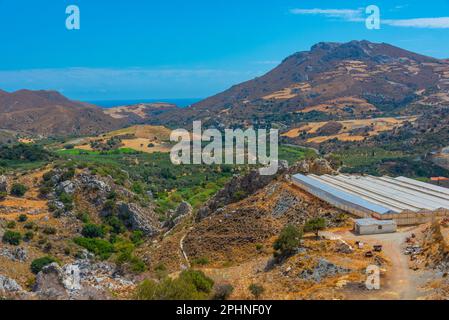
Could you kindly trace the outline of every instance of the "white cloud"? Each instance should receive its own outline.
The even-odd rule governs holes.
[[[362,9],[325,9],[315,8],[313,9],[293,9],[289,11],[293,14],[300,15],[323,15],[327,17],[340,18],[349,21],[360,21],[362,13]]]
[[[396,27],[407,27],[420,28],[443,29],[449,29],[449,17],[438,17],[436,18],[427,18],[405,19],[385,19],[381,20],[381,23],[384,24]]]
[[[289,11],[293,14],[300,15],[321,15],[330,18],[338,18],[352,22],[359,22],[364,21],[367,16],[364,15],[364,8],[352,9],[327,9],[315,8],[313,9],[293,9]],[[431,29],[449,29],[449,17],[431,17],[429,18],[399,19],[381,19],[381,24],[397,27],[428,28]],[[398,6],[394,8],[399,9],[407,6]]]

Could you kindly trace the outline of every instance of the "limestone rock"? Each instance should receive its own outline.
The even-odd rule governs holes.
[[[138,230],[143,231],[145,235],[149,236],[153,236],[159,233],[161,225],[160,224],[155,213],[152,208],[144,208],[136,204],[132,203],[118,202],[117,206],[120,218],[125,221],[133,230]]]
[[[0,175],[0,192],[7,192],[8,190],[8,186],[6,177],[2,175],[1,177]]]
[[[8,295],[9,294],[14,294],[22,292],[23,290],[20,285],[18,285],[16,281],[5,276],[1,275],[0,276],[0,294]]]

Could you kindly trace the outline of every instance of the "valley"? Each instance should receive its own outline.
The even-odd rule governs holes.
[[[54,91],[0,91],[0,299],[49,300],[121,299],[125,300],[272,299],[304,300],[399,299],[446,299],[449,295],[447,249],[447,219],[440,219],[418,226],[407,226],[390,235],[357,236],[352,232],[354,216],[300,189],[291,182],[294,174],[342,174],[403,176],[430,183],[434,177],[449,177],[447,149],[449,138],[449,61],[420,55],[388,44],[353,40],[347,43],[320,42],[307,51],[294,53],[265,75],[234,86],[187,108],[181,108],[169,103],[147,103],[103,109],[97,106],[71,100]],[[202,121],[204,128],[279,129],[279,171],[273,176],[261,176],[256,165],[174,165],[170,160],[170,134],[174,128],[192,129],[192,121]],[[380,269],[382,288],[374,291],[366,289],[366,267],[375,265]],[[420,250],[410,255],[405,251],[412,246]],[[382,245],[385,250],[375,251],[375,245]]]

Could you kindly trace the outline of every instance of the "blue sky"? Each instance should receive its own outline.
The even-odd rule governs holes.
[[[0,88],[9,91],[25,88],[32,89],[55,89],[74,99],[95,100],[205,97],[226,89],[236,83],[256,77],[275,67],[282,59],[295,52],[309,49],[311,45],[321,41],[337,41],[342,42],[365,39],[376,42],[386,42],[420,53],[441,58],[449,58],[449,0],[433,0],[425,3],[415,0],[349,1],[275,0],[160,0],[111,0],[42,0],[38,1],[0,0],[0,30],[1,34],[0,67]],[[65,8],[70,4],[78,5],[81,15],[81,29],[68,31],[65,26]],[[365,8],[369,5],[377,5],[381,11],[381,30],[368,30],[365,26]]]

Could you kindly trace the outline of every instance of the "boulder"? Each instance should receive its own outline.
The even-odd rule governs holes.
[[[58,185],[56,188],[56,189],[59,193],[63,193],[72,194],[75,192],[75,186],[73,182],[69,180],[59,183]]]
[[[0,294],[7,295],[12,294],[16,294],[22,292],[23,290],[20,285],[18,285],[16,281],[5,276],[1,275],[0,276]]]
[[[13,261],[21,262],[25,262],[28,258],[27,250],[19,247],[20,248],[16,248],[12,249],[6,248],[0,249],[0,256],[6,257],[7,258]]]
[[[136,204],[132,203],[118,202],[117,207],[120,218],[125,221],[128,226],[132,229],[141,231],[147,236],[152,236],[157,235],[160,231],[161,226],[156,214],[152,208],[144,208]]]
[[[38,273],[33,289],[39,299],[46,300],[68,300],[69,298],[68,292],[66,290],[63,283],[63,270],[57,263],[53,263],[44,267],[41,272]]]
[[[43,268],[41,272],[37,275],[35,284],[33,290],[38,299],[47,300],[105,300],[110,298],[108,291],[113,288],[107,280],[108,279],[117,283],[122,283],[117,280],[113,279],[114,267],[105,263],[93,264],[88,260],[79,260],[74,263],[60,267],[57,263],[53,263]],[[101,282],[105,282],[103,286]]]
[[[176,211],[169,211],[168,214],[168,219],[163,225],[164,228],[173,229],[176,225],[180,224],[179,223],[184,217],[189,216],[193,213],[193,209],[191,205],[187,202],[183,201],[177,208]]]
[[[0,175],[0,192],[6,192],[7,194],[8,190],[8,185],[6,177],[2,175],[1,177]]]
[[[300,279],[308,280],[316,282],[321,282],[324,278],[334,276],[341,274],[349,273],[352,270],[345,268],[343,268],[334,264],[330,262],[325,259],[320,259],[316,265],[313,269],[307,269],[302,271],[299,275]]]

